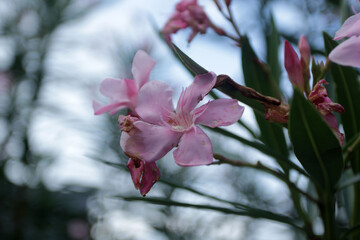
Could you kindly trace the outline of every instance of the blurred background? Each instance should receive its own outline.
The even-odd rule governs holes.
[[[131,71],[132,58],[138,49],[146,50],[157,62],[150,78],[167,82],[173,87],[177,100],[182,88],[191,83],[192,77],[179,63],[159,36],[158,32],[170,16],[177,1],[151,0],[0,0],[0,240],[43,240],[72,239],[76,240],[95,239],[101,240],[154,239],[244,239],[248,240],[285,239],[304,239],[289,227],[274,222],[197,209],[154,205],[145,202],[125,201],[120,196],[141,196],[134,188],[129,174],[125,166],[127,159],[119,147],[120,132],[117,122],[118,114],[111,117],[107,115],[93,116],[92,100],[107,101],[99,92],[99,84],[105,77],[132,78]],[[252,170],[220,165],[185,168],[177,167],[170,152],[159,164],[163,182],[157,182],[147,196],[165,198],[180,202],[221,206],[225,205],[180,187],[184,186],[231,201],[239,201],[254,206],[292,216],[296,214],[284,185],[271,177]],[[278,52],[281,62],[283,54],[282,45],[284,37],[296,44],[301,34],[305,34],[311,45],[316,57],[321,60],[321,52],[323,48],[321,31],[325,31],[332,35],[341,26],[341,20],[352,14],[351,6],[359,10],[356,1],[326,0],[233,0],[231,7],[241,32],[248,36],[259,57],[266,61],[266,39],[271,33],[270,20],[272,16],[281,36]],[[227,74],[241,83],[243,78],[240,66],[240,50],[231,40],[217,35],[210,29],[206,35],[197,35],[190,45],[186,42],[191,30],[184,30],[172,37],[175,43],[202,66],[219,74]],[[251,162],[261,161],[277,168],[274,161],[256,151],[209,132],[216,153],[225,153],[233,158]],[[233,29],[218,11],[213,1],[198,0],[213,22],[233,34]],[[244,121],[258,134],[251,109],[247,108],[244,114]],[[249,132],[238,126],[226,128],[248,139],[254,139]],[[291,96],[291,88],[284,71],[280,71],[283,89]]]

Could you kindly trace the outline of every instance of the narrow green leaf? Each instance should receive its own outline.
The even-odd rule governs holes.
[[[167,199],[163,198],[149,197],[134,197],[118,196],[114,196],[114,198],[120,198],[126,201],[141,201],[159,205],[170,206],[183,207],[187,207],[199,209],[211,210],[221,212],[227,214],[232,214],[236,215],[247,216],[255,218],[262,218],[271,220],[287,224],[292,226],[300,230],[304,230],[294,222],[296,221],[287,216],[259,209],[248,209],[244,210],[234,209],[216,206],[209,205],[193,204],[180,202]]]
[[[279,89],[274,81],[271,76],[270,70],[266,64],[261,62],[256,55],[251,46],[248,39],[244,36],[242,39],[242,66],[245,82],[247,86],[252,88],[264,95],[274,97],[281,100],[280,93]],[[255,112],[255,116],[258,124],[261,131],[261,139],[264,143],[272,148],[279,153],[286,155],[288,155],[288,150],[284,136],[283,129],[279,126],[264,119],[264,115],[259,113]]]
[[[332,190],[340,178],[343,168],[343,160],[342,153],[339,141],[328,125],[313,106],[307,101],[299,90],[294,89],[294,96],[290,107],[289,128],[289,133],[295,154],[302,165],[312,178],[315,179],[317,184],[328,191]]]
[[[355,235],[359,235],[360,233],[360,224],[358,224],[354,226],[349,229],[341,235],[340,240],[344,240],[348,239],[349,236]]]
[[[278,163],[284,166],[287,166],[287,168],[293,169],[297,171],[305,176],[309,176],[302,168],[298,166],[290,160],[285,156],[273,150],[273,149],[266,145],[258,142],[248,140],[237,135],[224,129],[220,128],[212,128],[203,126],[205,127],[205,128],[223,135],[232,138],[261,152],[269,156],[274,158]]]
[[[204,74],[208,72],[207,70],[202,67],[189,57],[184,53],[174,44],[173,43],[174,50],[177,55],[183,63],[190,71],[196,75]]]
[[[273,78],[278,87],[280,83],[281,70],[279,58],[279,54],[280,36],[277,30],[274,20],[273,16],[271,16],[270,19],[271,27],[271,31],[269,35],[267,37],[267,63],[268,63],[271,70],[272,78]]]
[[[345,137],[346,141],[348,141],[360,132],[360,83],[359,83],[356,71],[352,68],[348,67],[344,67],[334,63],[332,63],[330,67],[331,74],[336,86],[337,102],[341,104],[345,108],[345,113],[341,114],[341,118],[345,133]],[[327,55],[338,45],[328,34],[324,32],[323,34],[326,53]],[[351,160],[353,169],[356,173],[360,172],[360,150],[357,150],[353,155]]]
[[[358,175],[353,176],[350,178],[344,180],[340,182],[339,183],[337,187],[337,190],[341,190],[345,188],[360,182],[360,174],[356,174]]]

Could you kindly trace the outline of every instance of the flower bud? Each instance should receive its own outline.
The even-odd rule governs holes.
[[[308,67],[310,60],[310,48],[307,40],[305,36],[303,35],[301,35],[298,45],[301,57],[305,62]]]
[[[233,0],[225,0],[226,5],[229,6],[230,6],[230,5],[232,1]]]
[[[301,64],[299,58],[297,54],[291,45],[286,39],[284,49],[285,49],[284,54],[284,64],[290,80],[292,84],[298,87],[303,91],[304,91],[304,82]]]

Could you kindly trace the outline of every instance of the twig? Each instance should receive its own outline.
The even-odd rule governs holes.
[[[239,29],[235,22],[233,17],[232,12],[229,5],[226,4],[227,11],[229,15],[229,17],[227,19],[229,20],[233,27],[239,38],[240,40],[242,37],[239,30]]]
[[[216,88],[224,84],[226,84],[230,85],[235,89],[240,92],[243,96],[248,98],[257,100],[263,103],[279,106],[281,103],[281,101],[275,98],[269,96],[265,96],[261,94],[255,90],[251,88],[241,85],[237,83],[227,75],[222,74],[217,76],[217,80],[215,85],[214,88]]]

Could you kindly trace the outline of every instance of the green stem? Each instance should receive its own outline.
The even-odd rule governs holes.
[[[288,186],[290,193],[291,198],[293,201],[294,205],[304,222],[304,230],[307,235],[310,239],[317,239],[312,229],[312,224],[308,216],[303,210],[301,205],[300,200],[299,194],[302,194],[310,200],[318,204],[318,200],[313,197],[309,194],[298,188],[294,183],[289,180],[289,175],[273,169],[264,166],[261,162],[257,162],[257,164],[253,164],[240,161],[234,160],[229,159],[219,154],[214,154],[215,159],[220,161],[212,164],[217,164],[226,163],[234,166],[245,167],[251,168],[263,171],[272,175],[284,182]]]
[[[335,202],[333,194],[329,191],[323,191],[320,193],[319,191],[319,195],[321,198],[321,202],[318,206],[320,211],[321,216],[324,226],[324,240],[335,240],[337,239],[335,235],[335,214],[334,216],[335,210]]]
[[[353,227],[359,224],[360,220],[359,212],[360,210],[360,183],[358,183],[354,185],[354,195],[353,210],[353,214],[351,220],[351,226]],[[353,240],[359,240],[360,236],[360,233],[358,232],[353,235],[352,235],[350,239]]]
[[[232,138],[246,145],[258,150],[267,155],[272,157],[280,162],[284,165],[285,164],[288,169],[293,169],[297,171],[299,173],[309,178],[311,177],[301,168],[294,163],[289,159],[281,154],[279,154],[275,152],[270,148],[265,145],[258,142],[253,142],[232,133],[222,128],[212,128],[204,126],[204,128],[221,134],[228,137]]]
[[[257,136],[253,130],[245,123],[241,120],[238,120],[238,124],[239,124],[243,127],[249,132],[254,139],[258,139],[259,141],[259,136]]]
[[[358,134],[358,135],[354,141],[355,142],[352,142],[350,146],[346,148],[346,153],[345,151],[344,158],[345,165],[346,167],[347,163],[350,159],[350,158],[355,151],[360,145],[360,134]]]
[[[229,20],[233,27],[236,33],[239,38],[239,41],[242,37],[239,30],[239,29],[234,20],[232,12],[230,8],[230,6],[226,5],[227,10],[229,17],[227,19]],[[239,43],[240,45],[240,40]]]
[[[234,209],[210,205],[194,204],[187,203],[174,201],[162,198],[150,197],[138,197],[118,196],[114,196],[111,198],[120,198],[126,201],[141,201],[159,205],[169,206],[186,207],[198,209],[212,210],[228,214],[240,215],[241,216],[246,216],[254,218],[262,218],[279,222],[289,225],[302,232],[305,230],[302,227],[297,225],[294,220],[287,216],[267,211],[257,211],[253,212],[245,210]]]
[[[345,234],[344,232],[340,238],[340,240],[344,240],[347,239],[348,236],[353,234],[354,233],[359,234],[360,232],[360,224],[359,224],[355,226],[354,226],[346,231]]]
[[[235,166],[251,168],[266,172],[281,180],[289,186],[289,188],[296,190],[299,193],[303,195],[313,202],[318,203],[318,200],[312,196],[305,192],[299,188],[292,182],[287,178],[285,174],[279,171],[270,168],[265,166],[259,161],[255,164],[253,164],[241,161],[229,159],[219,154],[213,153],[215,159],[219,160],[219,162],[212,163],[214,164],[212,165],[224,163],[229,164]]]

